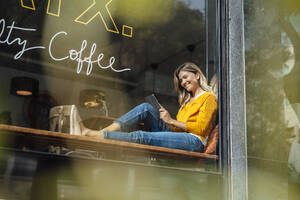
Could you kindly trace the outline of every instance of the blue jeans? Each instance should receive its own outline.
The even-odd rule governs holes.
[[[120,125],[120,132],[104,132],[103,135],[104,139],[116,140],[136,143],[156,146],[170,148],[199,152],[203,152],[204,146],[200,138],[197,136],[190,133],[182,132],[172,132],[168,125],[162,120],[160,118],[159,112],[153,108],[149,103],[144,103],[137,106],[121,117],[114,121]],[[138,126],[142,121],[144,124],[150,131],[143,131],[141,130],[129,132],[132,128]]]

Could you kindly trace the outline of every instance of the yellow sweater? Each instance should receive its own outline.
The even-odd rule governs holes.
[[[182,109],[180,109],[177,115],[177,120],[186,123],[186,131],[197,135],[199,135],[203,142],[207,136],[212,130],[215,123],[217,111],[217,103],[216,98],[213,94],[209,92],[205,92],[205,93],[198,97],[198,98],[191,102],[186,104]],[[180,132],[179,128],[174,130]]]

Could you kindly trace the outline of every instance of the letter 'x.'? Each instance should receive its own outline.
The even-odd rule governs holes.
[[[83,24],[87,24],[95,18],[95,17],[100,16],[107,31],[119,34],[119,31],[115,24],[115,23],[108,9],[108,5],[113,1],[111,0],[104,0],[106,1],[100,0],[93,0],[93,4],[88,7],[80,16],[75,19],[75,21]]]
[[[81,14],[75,19],[75,22],[83,24],[88,24],[94,19],[98,16],[99,17],[100,17],[105,27],[106,31],[118,34],[120,33],[109,11],[108,6],[113,0],[93,0],[93,3]],[[47,14],[55,16],[60,16],[61,0],[48,0],[47,13]],[[21,6],[28,9],[35,10],[35,7],[34,0],[21,0]],[[122,31],[122,35],[129,37],[132,37],[133,28],[129,26],[125,25],[123,25]],[[56,6],[55,11],[56,9],[56,12],[52,12],[53,8]],[[125,29],[129,30],[129,33],[125,33]]]

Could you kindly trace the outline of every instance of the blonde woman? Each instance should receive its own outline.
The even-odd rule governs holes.
[[[124,115],[116,120],[109,126],[99,131],[87,129],[83,127],[82,134],[86,136],[99,137],[103,139],[109,139],[143,144],[185,150],[199,152],[203,152],[207,139],[215,124],[217,109],[217,101],[215,96],[208,85],[205,77],[199,68],[193,63],[184,63],[175,70],[174,75],[174,82],[175,88],[178,93],[178,97],[180,106],[176,119],[173,119],[165,108],[161,107],[158,112],[150,104],[146,103],[140,104]],[[150,131],[144,131],[140,130],[131,132],[126,132],[131,128],[142,122],[145,124]]]

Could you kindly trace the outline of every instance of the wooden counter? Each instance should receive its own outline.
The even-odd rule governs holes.
[[[0,141],[2,141],[0,145],[6,147],[10,147],[22,149],[38,150],[39,151],[43,150],[47,151],[49,145],[67,148],[67,149],[74,150],[78,149],[98,152],[101,158],[102,152],[110,152],[110,155],[129,155],[154,156],[158,156],[168,158],[177,158],[185,160],[193,159],[217,160],[219,156],[207,154],[174,149],[131,143],[112,140],[104,139],[92,138],[88,137],[71,135],[63,133],[54,132],[29,128],[0,124]]]

